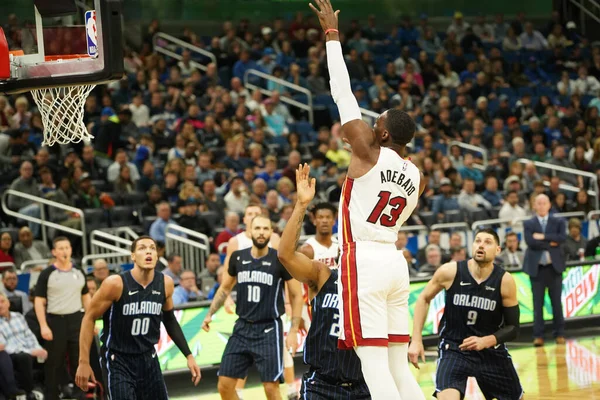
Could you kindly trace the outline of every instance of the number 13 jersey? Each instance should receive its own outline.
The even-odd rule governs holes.
[[[413,212],[418,203],[420,180],[420,171],[412,162],[403,159],[394,151],[388,148],[381,147],[378,161],[366,174],[358,178],[346,178],[340,200],[338,228],[340,247],[349,242],[372,241],[392,244],[396,242],[399,229]]]

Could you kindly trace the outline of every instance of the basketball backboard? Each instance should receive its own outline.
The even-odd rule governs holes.
[[[121,78],[124,72],[122,39],[122,0],[96,0],[84,2],[73,0],[20,0],[14,4],[3,5],[0,8],[8,8],[3,18],[0,12],[0,26],[6,27],[4,33],[0,30],[0,93],[16,93],[43,88],[103,83]]]

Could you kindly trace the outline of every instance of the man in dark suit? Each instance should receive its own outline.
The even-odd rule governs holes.
[[[562,281],[562,274],[565,269],[565,256],[561,245],[566,241],[566,226],[564,220],[549,215],[551,204],[549,198],[544,194],[540,194],[535,199],[534,206],[536,214],[524,223],[524,236],[528,247],[526,251],[522,270],[530,276],[532,290],[534,314],[533,343],[537,348],[544,345],[544,328],[543,309],[545,293],[547,287],[552,307],[554,328],[554,334],[557,344],[564,344],[564,320],[561,301]]]

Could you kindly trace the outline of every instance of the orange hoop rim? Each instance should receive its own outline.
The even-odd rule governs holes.
[[[45,62],[62,60],[81,59],[84,58],[89,58],[91,57],[87,54],[69,54],[65,55],[46,55],[45,57]]]

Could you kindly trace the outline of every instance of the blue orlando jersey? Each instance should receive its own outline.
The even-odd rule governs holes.
[[[501,283],[505,270],[496,265],[488,278],[480,284],[473,278],[469,270],[467,261],[457,262],[457,270],[455,278],[450,288],[445,293],[445,308],[440,325],[440,339],[458,344],[462,343],[465,338],[472,336],[485,336],[490,335],[497,331],[503,324],[503,309],[501,291]]]
[[[229,275],[237,278],[237,285],[236,312],[240,318],[252,322],[278,319],[284,312],[284,281],[291,280],[291,276],[279,261],[276,250],[269,248],[268,254],[258,260],[251,255],[251,248],[235,251],[231,256],[228,269]]]
[[[340,327],[338,305],[338,270],[332,270],[329,278],[311,302],[312,312],[312,319],[311,326],[306,339],[304,353],[304,362],[310,366],[310,371],[329,378],[333,381],[346,382],[357,382],[363,380],[360,360],[354,350],[338,350],[338,339]]]
[[[110,351],[128,354],[138,354],[153,351],[154,347],[158,342],[160,337],[160,328],[162,317],[162,309],[166,299],[164,279],[163,274],[155,272],[153,281],[145,288],[138,283],[132,276],[130,271],[120,274],[123,281],[123,287],[120,299],[116,302],[103,314],[103,329],[101,339],[104,347]]]

